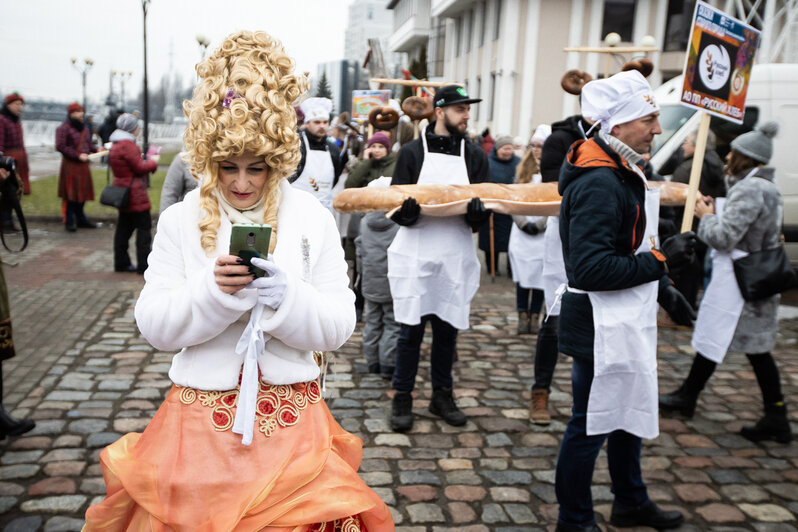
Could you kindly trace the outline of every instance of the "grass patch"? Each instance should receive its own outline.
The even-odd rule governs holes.
[[[31,194],[22,197],[22,204],[23,212],[29,216],[49,216],[60,217],[62,212],[62,200],[58,196],[58,176],[52,176],[31,182]],[[85,211],[88,217],[103,218],[114,218],[117,214],[117,209],[99,204],[99,197],[106,184],[106,168],[92,168],[95,200],[86,202]],[[160,198],[166,170],[159,170],[150,175],[150,186],[148,193],[152,207],[151,211],[154,215],[159,213]]]
[[[173,151],[169,152],[162,152],[159,161],[159,167],[164,167],[168,168],[168,167],[172,162],[179,152],[177,151]]]

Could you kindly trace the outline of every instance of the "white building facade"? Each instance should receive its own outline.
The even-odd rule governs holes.
[[[656,67],[649,80],[655,88],[663,81],[681,73],[695,4],[694,0],[391,0],[387,7],[394,12],[394,28],[390,40],[391,49],[417,57],[422,47],[426,48],[431,79],[463,83],[471,95],[484,100],[472,110],[472,126],[477,132],[488,126],[493,134],[508,134],[528,138],[536,125],[553,122],[578,112],[578,98],[566,93],[560,87],[561,76],[569,69],[577,68],[597,77],[620,71],[624,63],[643,55],[615,54],[608,59],[605,54],[564,52],[563,48],[584,46],[599,47],[608,33],[617,31],[623,39],[619,46],[639,45],[645,36],[652,36],[659,52],[648,54]],[[735,0],[710,0],[711,4],[763,30],[758,62],[798,62],[798,0],[762,0],[752,3]]]

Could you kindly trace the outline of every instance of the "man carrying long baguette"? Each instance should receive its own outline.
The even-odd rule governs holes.
[[[658,436],[658,409],[656,348],[657,338],[656,316],[658,301],[677,323],[689,325],[695,316],[690,305],[668,281],[665,273],[689,263],[694,253],[695,236],[692,232],[676,235],[657,246],[659,190],[649,185],[638,164],[660,130],[659,109],[646,78],[635,70],[587,83],[582,90],[582,113],[602,126],[594,137],[574,143],[560,172],[559,189],[562,196],[559,226],[568,287],[562,298],[559,326],[559,350],[572,358],[573,411],[564,435],[557,464],[555,488],[559,505],[558,532],[599,530],[594,515],[591,494],[592,473],[601,447],[606,440],[608,463],[615,498],[610,521],[615,527],[646,526],[661,529],[678,527],[685,518],[679,511],[664,511],[649,499],[640,468],[641,439]]]
[[[452,370],[458,329],[468,329],[470,302],[479,285],[480,270],[472,235],[491,215],[478,198],[472,198],[465,217],[432,217],[421,215],[420,207],[414,198],[408,198],[391,218],[401,226],[388,252],[388,275],[394,303],[395,320],[401,324],[397,347],[393,386],[395,390],[390,421],[393,430],[404,433],[413,427],[412,396],[420,358],[420,347],[427,321],[432,325],[431,380],[433,394],[428,410],[452,426],[463,426],[468,420],[454,402]],[[465,138],[471,104],[482,100],[469,97],[465,89],[454,84],[439,89],[434,97],[435,119],[417,139],[403,146],[399,152],[392,180],[393,185],[406,184],[465,185],[484,182],[488,177],[488,159],[478,147]]]

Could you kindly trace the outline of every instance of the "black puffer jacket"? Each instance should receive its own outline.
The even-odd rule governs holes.
[[[543,182],[553,182],[558,181],[562,165],[573,143],[585,138],[583,132],[590,130],[590,125],[579,115],[574,115],[563,120],[552,124],[552,132],[543,145],[540,164],[540,171]],[[594,132],[598,129],[597,125]]]
[[[630,288],[655,280],[665,281],[663,264],[651,253],[634,254],[642,242],[646,223],[645,208],[645,189],[642,181],[625,160],[597,136],[589,140],[575,143],[563,166],[559,181],[559,191],[562,196],[559,226],[566,272],[569,286],[586,291],[604,291]],[[592,307],[588,295],[566,292],[563,297],[559,325],[559,348],[563,353],[576,357],[592,359],[594,338]]]

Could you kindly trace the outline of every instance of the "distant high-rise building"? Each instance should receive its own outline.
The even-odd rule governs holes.
[[[389,46],[389,40],[393,30],[393,12],[386,8],[387,4],[385,0],[355,0],[349,7],[349,14],[345,38],[345,59],[356,62],[361,67],[369,50],[368,39],[379,39],[380,41],[388,76],[397,75],[399,69],[408,66],[403,64],[403,54],[392,53]]]

